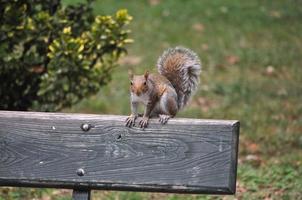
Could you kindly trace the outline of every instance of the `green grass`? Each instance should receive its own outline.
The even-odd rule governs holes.
[[[184,199],[284,199],[302,199],[302,73],[302,11],[301,2],[293,0],[286,1],[280,0],[258,0],[250,1],[228,0],[205,1],[197,0],[186,1],[176,0],[159,1],[158,5],[150,5],[149,1],[134,1],[102,0],[95,3],[95,12],[99,14],[111,14],[121,8],[127,8],[134,19],[131,25],[132,36],[136,43],[129,46],[128,63],[121,64],[113,73],[112,81],[95,96],[86,99],[72,108],[64,111],[109,114],[129,114],[128,81],[127,70],[132,69],[139,74],[148,69],[155,72],[155,64],[158,57],[165,48],[173,46],[181,45],[191,48],[200,55],[203,65],[203,72],[201,78],[201,84],[190,105],[178,115],[184,117],[226,119],[237,119],[241,121],[240,145],[240,153],[238,169],[238,184],[236,196],[224,196],[186,195],[149,193],[117,192],[93,192],[93,199],[165,199],[169,200]],[[57,190],[18,190],[9,188],[8,194],[2,193],[2,199],[42,199],[43,195],[50,195],[51,199],[68,199],[69,193],[61,195],[53,195]]]

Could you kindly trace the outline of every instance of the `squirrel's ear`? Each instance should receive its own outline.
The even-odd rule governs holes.
[[[147,81],[149,75],[149,71],[145,71],[144,76]]]
[[[133,76],[133,71],[132,70],[128,70],[129,79],[132,80],[134,75]]]

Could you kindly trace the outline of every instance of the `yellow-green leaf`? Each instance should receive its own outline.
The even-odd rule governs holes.
[[[50,45],[49,48],[52,52],[55,52],[55,50],[54,46]]]
[[[83,44],[79,47],[78,52],[82,52],[84,48],[84,45]]]
[[[63,33],[66,34],[70,34],[71,32],[71,27],[69,26],[70,27],[66,27],[63,29]]]

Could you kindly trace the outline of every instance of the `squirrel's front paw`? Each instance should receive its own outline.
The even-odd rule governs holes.
[[[166,124],[171,117],[172,116],[168,115],[160,114],[159,117],[159,122],[162,124]]]
[[[128,127],[130,127],[135,125],[135,121],[137,117],[138,116],[130,115],[131,116],[127,117],[125,126],[126,125]]]
[[[149,118],[147,117],[143,117],[139,123],[140,127],[143,128],[143,129],[147,127]]]

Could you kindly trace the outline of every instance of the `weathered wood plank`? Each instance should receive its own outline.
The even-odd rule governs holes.
[[[137,127],[129,128],[124,126],[125,116],[97,115],[21,112],[0,111],[0,186],[62,187],[66,188],[99,189],[142,191],[175,192],[186,193],[216,193],[231,194],[235,193],[239,125],[239,121],[186,119],[172,119],[165,125],[160,125],[156,119],[151,120],[150,125],[144,131]],[[83,130],[83,124],[89,124],[88,128],[88,132]]]

